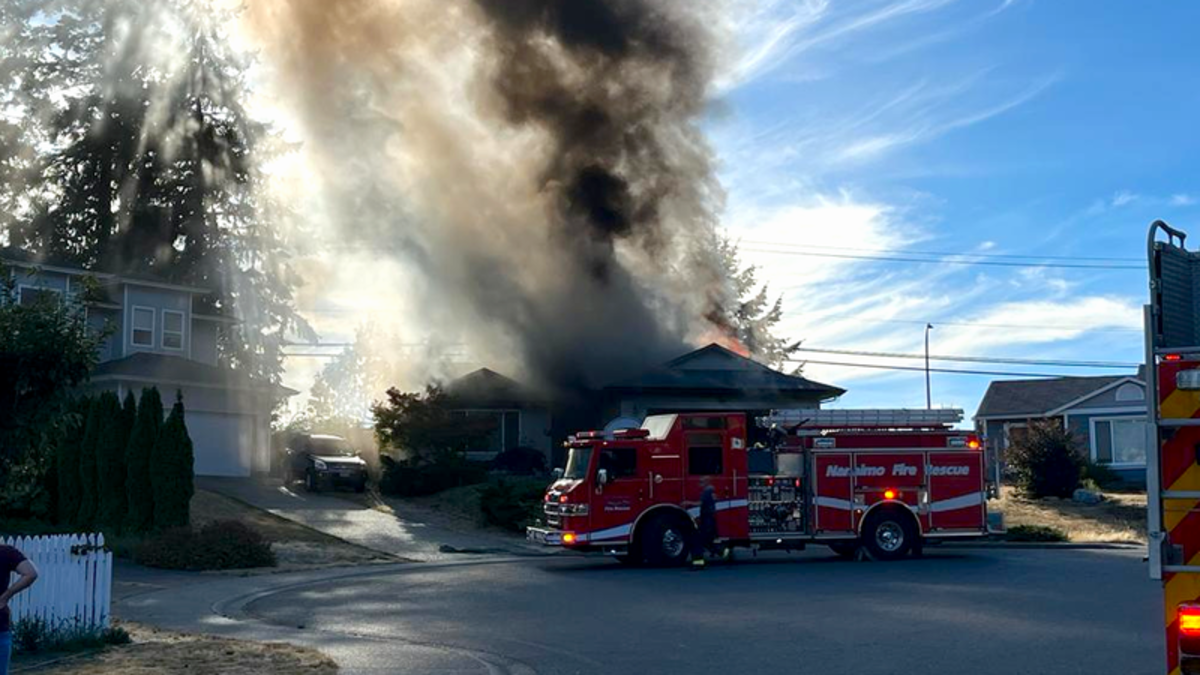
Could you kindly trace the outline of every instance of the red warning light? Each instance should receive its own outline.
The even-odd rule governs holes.
[[[1178,620],[1179,632],[1184,635],[1191,637],[1200,637],[1200,605],[1181,605],[1178,610]]]
[[[1179,354],[1167,354],[1163,356],[1163,361],[1173,362],[1177,362],[1182,360],[1182,356]]]

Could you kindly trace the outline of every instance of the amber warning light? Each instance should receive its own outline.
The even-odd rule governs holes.
[[[894,500],[898,495],[897,491],[892,489],[887,489],[884,493],[884,498],[888,500]]]
[[[1193,637],[1200,637],[1200,605],[1180,605],[1178,612],[1178,621],[1179,631],[1182,636]]]

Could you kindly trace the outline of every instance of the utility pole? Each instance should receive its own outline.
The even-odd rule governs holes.
[[[930,332],[934,327],[931,323],[927,323],[925,330],[925,371],[926,387],[927,409],[931,409],[931,391],[930,368],[929,341],[929,336]]]

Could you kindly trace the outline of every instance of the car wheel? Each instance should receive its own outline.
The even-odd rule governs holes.
[[[664,515],[655,518],[645,525],[639,543],[647,564],[657,567],[683,566],[689,557],[689,541],[693,534],[691,525],[681,518]]]
[[[837,555],[846,559],[853,559],[859,550],[859,545],[856,543],[835,543],[829,544],[829,548]]]
[[[320,485],[318,476],[314,471],[310,470],[306,472],[305,481],[305,487],[308,492],[316,493],[320,491]]]
[[[860,541],[872,558],[883,561],[897,560],[906,556],[913,546],[916,538],[911,516],[895,509],[886,509],[872,513],[862,527]]]

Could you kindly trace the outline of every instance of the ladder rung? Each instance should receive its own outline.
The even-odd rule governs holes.
[[[959,409],[790,409],[773,411],[768,415],[758,418],[758,425],[768,427],[779,425],[828,428],[845,427],[884,427],[893,428],[914,427],[947,426],[959,423],[963,418],[963,411]]]

